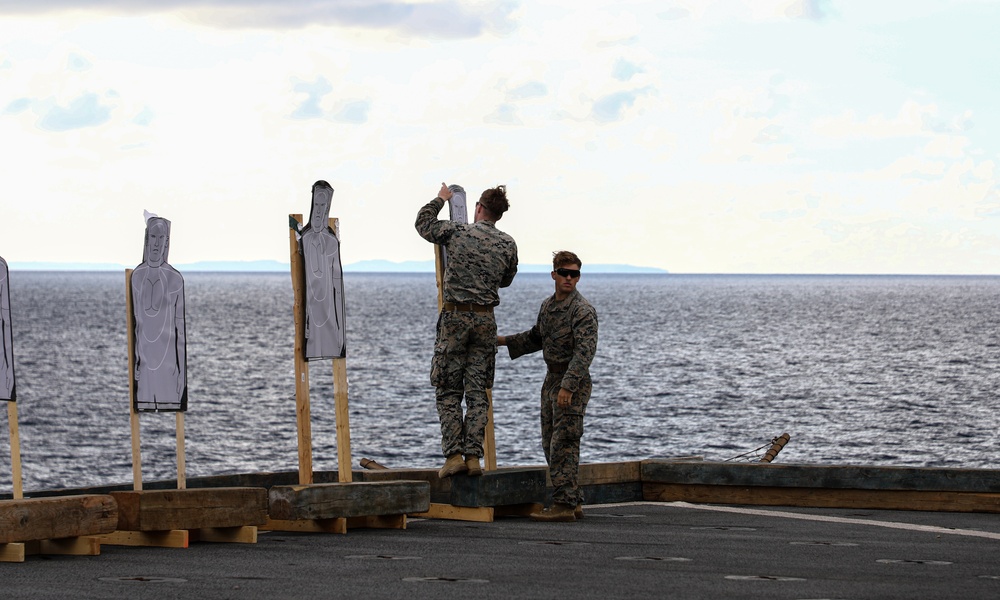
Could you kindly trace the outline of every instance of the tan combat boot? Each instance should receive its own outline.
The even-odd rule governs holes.
[[[467,467],[463,459],[461,454],[453,454],[448,457],[443,467],[439,470],[438,474],[439,478],[445,478],[466,471]]]
[[[546,508],[540,512],[530,514],[529,518],[534,521],[547,522],[575,522],[576,519],[574,515],[576,507],[572,505],[557,503],[548,508]]]
[[[480,465],[479,457],[472,455],[470,455],[465,457],[465,464],[468,471],[468,476],[480,476],[484,473]]]
[[[584,513],[582,508],[582,504],[577,504],[574,511],[574,516],[576,520],[582,520],[584,516]]]

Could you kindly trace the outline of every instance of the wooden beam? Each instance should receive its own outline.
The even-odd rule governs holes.
[[[836,508],[927,511],[1000,513],[1000,493],[986,493],[922,491],[796,488],[788,487],[744,487],[721,485],[675,484],[647,483],[643,485],[643,500],[648,501],[672,502],[679,501],[698,503],[809,507],[814,508]]]
[[[133,479],[133,490],[142,491],[142,481],[140,435],[140,425],[139,416],[135,409],[134,400],[136,392],[135,385],[134,359],[135,355],[135,328],[133,310],[133,302],[131,286],[132,269],[125,269],[126,306],[126,321],[128,360],[129,406],[130,416],[131,448]]]
[[[485,472],[481,476],[471,477],[460,474],[451,477],[450,504],[455,506],[472,507],[511,505],[531,503],[544,503],[547,495],[546,484],[547,470],[541,467],[533,468],[508,469]]]
[[[1000,493],[1000,470],[836,465],[831,466],[714,462],[672,462],[656,460],[642,461],[642,479],[644,483],[725,485],[745,487],[794,487],[827,489],[914,490],[993,493]]]
[[[590,463],[580,464],[578,480],[580,486],[616,483],[624,483],[639,482],[641,478],[641,461],[631,461],[627,462],[607,463]]]
[[[421,481],[386,481],[351,483],[319,484],[304,486],[274,486],[269,491],[269,518],[281,520],[307,520],[404,514],[425,511],[430,503],[429,484]]]
[[[101,544],[111,545],[156,547],[171,548],[188,548],[190,540],[189,531],[185,529],[179,530],[155,531],[117,531],[100,537]]]
[[[115,530],[118,520],[118,513],[115,501],[110,495],[81,495],[52,498],[33,498],[0,502],[0,543],[9,543],[82,536],[107,533]]]
[[[306,533],[322,533],[347,534],[347,518],[288,520],[270,519],[264,525],[260,527],[261,530]]]
[[[492,389],[487,389],[486,392],[488,405],[487,416],[487,424],[484,433],[484,442],[483,446],[484,450],[484,463],[483,467],[485,471],[494,471],[498,468],[496,452],[493,407],[493,398]]]
[[[18,426],[18,414],[15,400],[7,402],[10,451],[11,453],[12,477],[12,496],[14,500],[19,500],[23,498],[22,476],[20,456],[20,446]]]
[[[335,407],[335,422],[337,446],[339,481],[343,483],[352,481],[351,438],[350,433],[348,401],[348,380],[346,368],[346,358],[333,358],[333,372]]]
[[[26,553],[25,543],[21,542],[17,543],[0,543],[0,562],[24,562]]]
[[[181,490],[186,489],[185,446],[185,441],[184,414],[181,410],[175,413],[176,435],[176,455],[177,477],[177,489]]]
[[[295,329],[294,354],[297,438],[298,442],[298,461],[299,483],[304,485],[313,483],[312,447],[311,432],[311,413],[309,393],[309,371],[308,362],[305,357],[305,302],[303,260],[299,252],[299,242],[295,231],[290,226],[289,230],[290,248],[290,267],[293,292],[293,312]],[[290,219],[302,224],[304,219],[301,214],[290,214]]]
[[[207,488],[203,489],[126,491],[110,492],[118,504],[118,531],[160,531],[180,529],[196,529],[214,527],[236,527],[265,524],[267,517],[267,491],[262,488]]]
[[[431,503],[427,511],[416,513],[410,513],[411,517],[421,518],[454,520],[476,522],[493,522],[494,518],[494,507],[460,507],[447,504]]]

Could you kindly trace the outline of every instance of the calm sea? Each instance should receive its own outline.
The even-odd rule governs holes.
[[[754,449],[786,431],[792,439],[775,462],[967,467],[996,467],[1000,453],[998,440],[1000,372],[1000,277],[585,275],[578,287],[600,312],[600,344],[593,366],[594,392],[587,415],[582,460],[592,462],[692,455],[723,461]],[[123,273],[13,272],[11,280],[24,490],[131,482],[131,470]],[[288,274],[187,273],[186,286],[190,400],[186,421],[187,476],[297,469],[293,361],[292,293]],[[432,274],[347,274],[345,280],[348,316],[348,372],[353,461],[368,457],[390,467],[431,467],[440,464],[439,430],[428,374],[435,322],[436,290]],[[539,354],[512,361],[500,349],[494,395],[498,464],[542,464],[537,397],[544,367]],[[314,465],[317,470],[337,469],[331,362],[310,362]],[[553,285],[547,275],[521,274],[503,294],[497,316],[501,334],[528,329]],[[144,479],[171,479],[175,474],[174,417],[168,414],[144,414],[141,420]],[[0,492],[11,489],[7,425],[0,427]]]

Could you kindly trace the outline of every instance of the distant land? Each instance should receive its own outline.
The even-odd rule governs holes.
[[[172,264],[177,270],[184,272],[288,272],[290,264],[271,260],[257,260],[255,261],[205,261],[183,264]],[[434,260],[396,262],[384,260],[366,260],[348,264],[343,266],[344,272],[393,273],[434,273]],[[122,271],[137,266],[109,263],[19,262],[11,262],[8,267],[12,270],[41,271]],[[650,267],[643,267],[624,264],[586,264],[583,269],[588,273],[663,274],[668,270]],[[520,264],[519,273],[549,273],[552,265],[533,264]]]

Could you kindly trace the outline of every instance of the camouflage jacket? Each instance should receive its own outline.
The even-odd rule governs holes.
[[[445,200],[436,198],[419,210],[415,224],[417,232],[428,241],[445,246],[448,258],[444,278],[443,298],[445,302],[494,306],[500,304],[498,289],[510,285],[517,271],[517,247],[512,237],[496,228],[494,223],[489,221],[467,224],[437,219],[437,215],[443,207]]]
[[[542,303],[535,326],[531,330],[505,337],[511,360],[540,349],[550,372],[564,372],[561,387],[575,393],[581,382],[589,379],[589,367],[595,355],[598,341],[598,320],[596,310],[577,290],[561,301],[556,301],[554,294]]]

